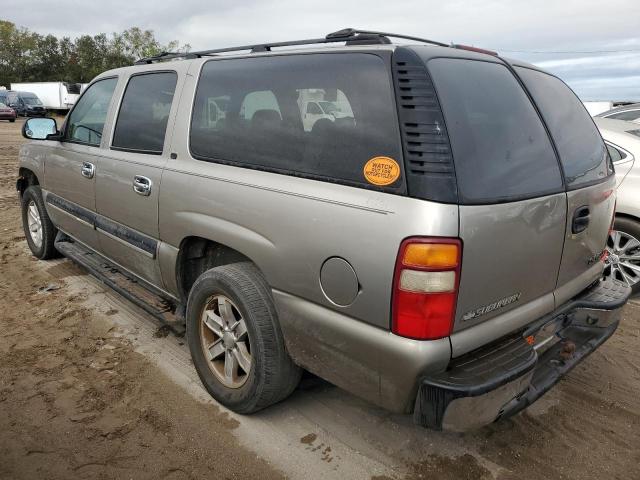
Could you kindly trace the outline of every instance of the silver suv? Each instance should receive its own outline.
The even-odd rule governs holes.
[[[196,369],[211,396],[238,413],[252,413],[286,398],[297,386],[302,368],[392,411],[413,414],[416,423],[436,429],[466,430],[509,416],[528,406],[614,333],[630,289],[614,281],[601,281],[606,240],[615,208],[615,175],[605,144],[581,102],[561,80],[530,65],[471,48],[394,35],[423,45],[391,45],[388,34],[346,30],[318,39],[181,54],[166,54],[98,75],[82,95],[59,130],[52,119],[30,119],[23,134],[32,139],[20,151],[19,189],[27,240],[34,255],[44,260],[62,252],[180,333],[184,326]],[[323,115],[312,113],[309,104],[331,105]],[[314,43],[316,48],[276,49]]]

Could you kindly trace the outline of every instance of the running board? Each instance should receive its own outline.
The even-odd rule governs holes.
[[[185,332],[185,326],[184,317],[180,315],[181,309],[171,300],[162,296],[158,293],[154,292],[141,281],[128,274],[97,253],[64,235],[59,235],[55,242],[55,248],[66,257],[85,268],[95,277],[127,299],[151,315],[165,325],[178,336],[183,336]]]

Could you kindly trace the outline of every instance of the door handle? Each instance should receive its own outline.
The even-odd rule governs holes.
[[[589,206],[581,206],[574,211],[572,222],[572,233],[575,234],[580,233],[588,228],[590,220],[590,211]]]
[[[83,176],[89,179],[93,178],[95,174],[95,165],[89,162],[84,162],[82,163],[81,172],[82,176]]]
[[[145,196],[149,196],[151,192],[152,184],[151,180],[145,176],[135,175],[133,182],[133,188],[134,192],[140,195]]]

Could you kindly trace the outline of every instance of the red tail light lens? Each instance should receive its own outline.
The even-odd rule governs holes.
[[[459,239],[445,238],[409,238],[402,242],[396,264],[392,310],[392,332],[398,335],[411,338],[424,340],[442,338],[450,335],[453,325],[458,291],[462,250],[462,244]]]

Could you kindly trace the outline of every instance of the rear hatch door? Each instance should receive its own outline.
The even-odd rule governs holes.
[[[576,295],[601,276],[603,265],[599,260],[605,247],[615,207],[615,178],[609,154],[596,126],[580,100],[561,80],[547,73],[523,66],[515,66],[515,70],[532,96],[547,126],[557,150],[563,170],[567,192],[567,221],[564,245],[555,294],[556,305],[560,305]]]
[[[485,322],[485,328],[473,331],[472,341],[454,333],[452,340],[454,356],[458,355],[504,335],[554,309],[553,294],[561,266],[567,219],[567,200],[559,162],[551,141],[539,114],[515,75],[500,59],[486,60],[451,58],[432,58],[427,63],[443,111],[454,159],[459,199],[460,236],[463,242],[463,257],[454,332],[460,332]]]

